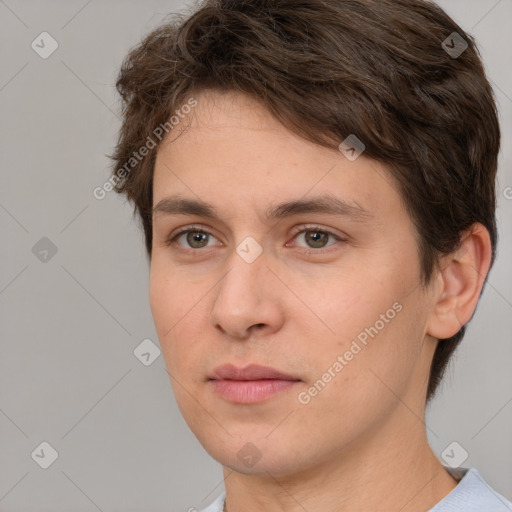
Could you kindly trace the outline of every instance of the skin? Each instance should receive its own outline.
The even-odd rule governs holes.
[[[393,512],[427,511],[453,490],[457,483],[442,466],[428,444],[425,422],[425,399],[429,370],[437,339],[454,335],[473,314],[491,258],[488,231],[478,224],[464,234],[461,249],[441,260],[441,266],[428,287],[422,287],[416,232],[386,167],[362,155],[350,162],[341,152],[308,142],[286,129],[252,98],[238,93],[202,92],[195,95],[199,104],[169,135],[158,149],[154,175],[154,206],[170,195],[208,202],[218,210],[219,220],[197,215],[154,213],[150,290],[150,305],[175,397],[185,420],[206,451],[224,467],[227,511]],[[225,401],[214,393],[207,377],[216,366],[229,362],[242,368],[250,363],[271,366],[302,380],[293,387],[259,404],[238,404]],[[266,209],[281,202],[330,194],[368,211],[364,219],[324,213],[301,213],[277,220],[265,221]],[[377,322],[397,302],[402,308],[307,405],[299,402],[298,393],[307,391],[348,348],[360,333]],[[250,264],[235,249],[248,235],[256,239],[263,252]],[[208,232],[203,245],[182,235],[169,245],[165,241],[186,226]],[[245,446],[260,458],[250,467],[236,455]],[[334,235],[318,235],[319,228]]]

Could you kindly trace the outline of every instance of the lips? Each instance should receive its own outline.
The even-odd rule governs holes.
[[[209,380],[209,384],[215,393],[224,400],[236,404],[242,404],[246,405],[255,404],[260,404],[286,392],[286,391],[296,387],[301,380],[288,374],[273,368],[253,364],[249,365],[244,368],[238,368],[230,364],[226,364],[215,368]]]
[[[269,379],[289,381],[299,381],[300,379],[271,367],[262,366],[254,364],[251,364],[243,368],[239,368],[231,364],[225,364],[214,369],[212,375],[210,376],[210,380],[224,380],[247,381],[253,381]]]

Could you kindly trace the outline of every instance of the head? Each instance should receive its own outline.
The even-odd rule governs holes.
[[[339,450],[376,428],[394,413],[398,397],[424,406],[432,397],[476,307],[486,277],[495,256],[497,234],[495,218],[495,178],[500,135],[495,104],[474,41],[435,4],[419,0],[255,1],[209,0],[191,14],[153,30],[125,59],[117,84],[123,103],[123,121],[114,157],[115,190],[126,195],[140,219],[151,266],[149,301],[179,407],[197,437],[218,460],[241,440],[257,439],[261,448],[273,448],[275,466],[287,471],[276,447],[307,460],[308,446],[296,450],[304,428],[311,430],[320,413],[325,419],[326,431],[318,434],[324,449],[309,444],[316,457],[326,456],[334,444]],[[294,388],[273,401],[252,406],[224,402],[211,391],[208,380],[215,365],[252,362],[280,368],[299,379]],[[441,44],[456,31],[468,46],[456,59]],[[266,436],[286,405],[294,410],[293,419],[271,437]],[[338,214],[326,211],[337,200]],[[343,417],[343,432],[333,430]]]

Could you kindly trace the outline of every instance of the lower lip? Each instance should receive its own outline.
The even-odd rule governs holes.
[[[266,379],[262,380],[248,381],[224,380],[212,380],[210,381],[216,393],[226,400],[236,403],[245,403],[245,404],[262,402],[275,395],[290,388],[300,381],[295,381],[276,379]]]

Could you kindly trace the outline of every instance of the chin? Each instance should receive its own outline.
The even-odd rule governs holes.
[[[247,435],[230,437],[227,433],[221,442],[217,439],[209,439],[209,442],[201,443],[209,455],[225,467],[242,474],[251,475],[282,477],[296,473],[304,463],[304,454],[296,453],[295,449],[286,442],[284,436],[272,438],[272,434],[269,438],[267,429],[264,435],[260,437]]]

